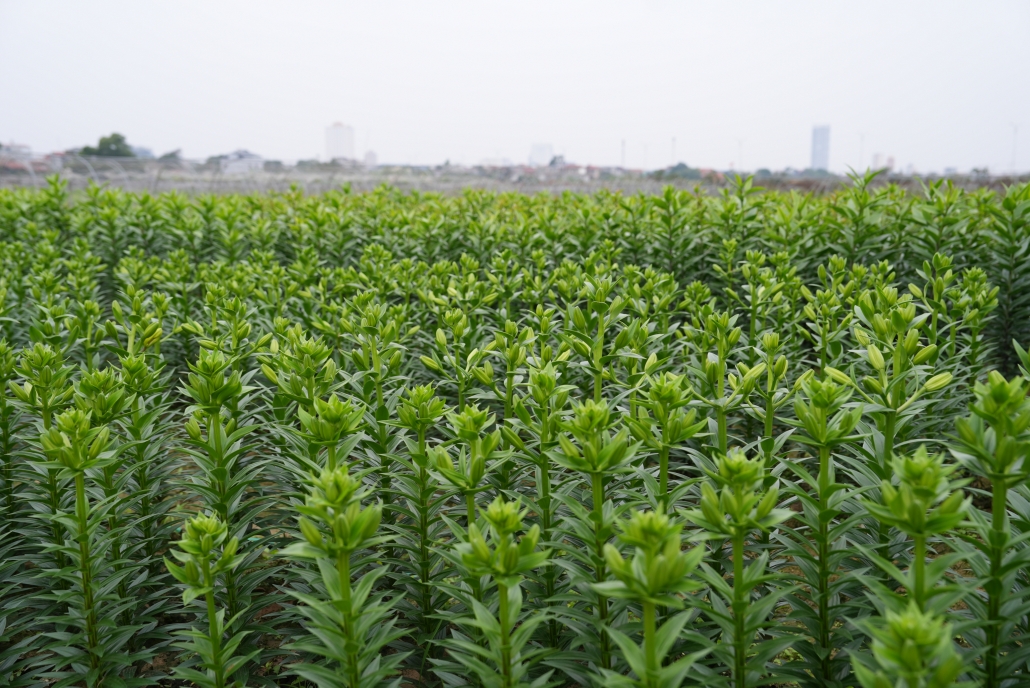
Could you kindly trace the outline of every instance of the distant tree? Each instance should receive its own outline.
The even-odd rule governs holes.
[[[656,180],[672,180],[677,179],[700,180],[702,176],[699,169],[692,168],[681,162],[674,166],[661,170],[656,170],[649,175]]]
[[[81,155],[111,157],[135,157],[133,150],[128,144],[124,136],[118,133],[114,133],[105,137],[101,137],[97,147],[86,146],[80,150]]]
[[[158,159],[159,161],[170,162],[175,162],[181,160],[181,149],[177,149],[161,155]]]

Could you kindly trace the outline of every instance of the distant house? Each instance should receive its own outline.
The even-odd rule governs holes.
[[[33,156],[32,152],[29,146],[12,142],[6,144],[0,145],[0,168],[9,169],[27,169],[30,164],[32,164]]]
[[[221,170],[223,174],[248,174],[262,171],[264,167],[264,161],[261,157],[246,150],[237,150],[221,158],[220,162],[221,166]]]

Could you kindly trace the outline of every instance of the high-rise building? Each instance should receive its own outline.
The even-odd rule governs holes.
[[[553,148],[551,144],[532,144],[531,151],[529,157],[529,164],[532,166],[547,166],[553,158]]]
[[[326,129],[326,149],[328,160],[346,159],[351,160],[355,159],[355,152],[354,131],[351,126],[337,122]]]
[[[826,125],[824,126],[817,126],[813,128],[812,139],[811,162],[810,169],[817,170],[828,170],[829,164],[829,151],[830,127]]]

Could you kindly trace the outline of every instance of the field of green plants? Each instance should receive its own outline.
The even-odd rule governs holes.
[[[0,686],[269,686],[370,687],[725,686],[1004,687],[1030,684],[1030,400],[1030,186],[967,193],[938,182],[913,196],[869,176],[826,196],[766,193],[742,179],[718,196],[668,189],[661,196],[466,194],[456,198],[396,191],[203,196],[133,194],[95,187],[73,196],[55,178],[44,191],[0,191]]]

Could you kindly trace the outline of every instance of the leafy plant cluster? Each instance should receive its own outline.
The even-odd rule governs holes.
[[[281,685],[358,686],[865,686],[1019,685],[1028,669],[1030,538],[1030,296],[1030,187],[1013,187],[1002,198],[935,185],[915,199],[865,177],[831,197],[763,194],[747,180],[714,199],[670,189],[660,196],[528,197],[470,192],[458,199],[398,193],[202,197],[134,195],[97,188],[71,199],[56,179],[45,192],[0,192],[0,680],[9,686]]]

